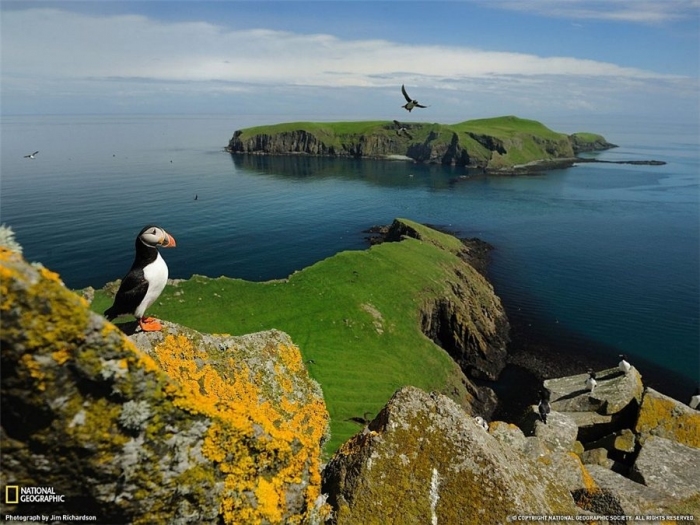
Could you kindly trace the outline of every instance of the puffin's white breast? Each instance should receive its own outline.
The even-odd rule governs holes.
[[[162,292],[166,285],[168,277],[168,269],[166,263],[158,252],[156,260],[144,267],[144,277],[148,283],[148,287],[147,292],[144,298],[136,309],[135,316],[139,318],[144,316],[145,311],[152,305]]]

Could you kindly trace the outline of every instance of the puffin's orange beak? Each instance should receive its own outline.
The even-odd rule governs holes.
[[[160,243],[163,248],[169,248],[176,247],[176,242],[174,238],[169,234],[167,232],[163,232],[165,233],[165,237]]]

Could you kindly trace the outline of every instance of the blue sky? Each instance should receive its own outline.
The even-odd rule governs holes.
[[[254,2],[220,1],[39,2],[3,0],[0,4],[2,114],[149,113],[217,113],[325,120],[338,118],[377,119],[407,118],[399,86],[405,84],[410,94],[431,108],[413,111],[409,119],[447,122],[507,114],[539,119],[571,115],[609,115],[681,119],[697,122],[700,109],[700,0],[477,0],[457,2],[369,1]]]

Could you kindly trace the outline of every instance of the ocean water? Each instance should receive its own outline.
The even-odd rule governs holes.
[[[465,237],[478,237],[494,245],[489,276],[512,317],[557,342],[561,352],[597,351],[609,354],[612,367],[623,352],[645,372],[664,371],[685,390],[700,380],[700,164],[697,126],[668,123],[593,121],[584,130],[598,132],[621,147],[594,155],[601,160],[663,160],[665,166],[586,164],[527,177],[473,177],[457,181],[464,169],[403,162],[292,157],[235,157],[222,150],[238,128],[274,121],[257,117],[187,116],[19,116],[2,118],[0,220],[14,229],[27,257],[59,272],[69,288],[97,287],[122,276],[132,263],[134,238],[143,225],[153,222],[167,229],[177,240],[178,248],[165,253],[172,277],[186,278],[194,274],[261,280],[280,278],[343,250],[367,248],[364,229],[403,217],[444,227]],[[574,132],[566,121],[544,123],[557,131]],[[22,156],[39,149],[36,160]]]

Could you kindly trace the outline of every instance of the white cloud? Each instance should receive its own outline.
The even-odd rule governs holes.
[[[700,8],[700,0],[529,0],[525,1],[517,0],[500,0],[496,2],[487,0],[481,2],[490,7],[535,13],[544,16],[575,19],[592,19],[618,21],[646,24],[660,24],[697,16]]]
[[[498,52],[458,46],[412,45],[382,40],[344,40],[331,35],[294,33],[262,29],[232,30],[205,22],[161,22],[135,15],[91,16],[53,9],[33,9],[2,12],[2,56],[3,96],[11,102],[28,96],[130,99],[143,106],[149,97],[235,96],[248,93],[249,101],[276,107],[321,102],[342,104],[351,99],[370,109],[378,102],[378,91],[396,97],[396,87],[404,82],[419,100],[439,106],[440,98],[461,95],[463,108],[479,104],[481,100],[502,106],[558,104],[565,108],[612,104],[611,94],[629,98],[630,85],[640,93],[663,91],[675,94],[697,93],[696,80],[603,62],[569,57],[547,57],[511,52]]]

